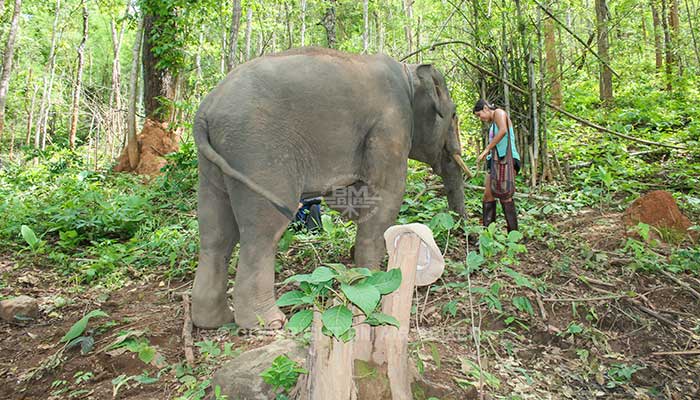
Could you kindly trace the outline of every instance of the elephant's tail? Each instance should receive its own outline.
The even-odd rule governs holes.
[[[195,120],[193,131],[193,135],[199,151],[210,161],[219,167],[222,171],[226,175],[241,182],[254,192],[262,196],[269,201],[276,207],[278,211],[291,220],[293,220],[295,213],[290,210],[278,197],[266,189],[260,186],[242,173],[234,169],[211,145],[209,139],[207,123],[205,119],[198,115]]]

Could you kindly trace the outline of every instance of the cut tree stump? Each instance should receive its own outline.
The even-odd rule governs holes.
[[[421,224],[391,226],[384,234],[389,260],[388,269],[401,268],[402,281],[398,290],[384,297],[381,304],[382,312],[395,317],[399,322],[399,328],[388,326],[372,327],[363,323],[359,317],[355,318],[356,337],[347,344],[322,334],[320,314],[316,312],[312,327],[312,339],[307,360],[308,375],[301,383],[300,398],[307,400],[409,400],[413,398],[411,387],[416,375],[409,360],[408,345],[411,310],[415,286],[430,285],[441,276],[444,269],[444,261],[441,253],[434,241],[430,229]]]

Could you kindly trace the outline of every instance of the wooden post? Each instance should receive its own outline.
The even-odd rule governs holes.
[[[355,319],[356,338],[346,344],[322,334],[320,314],[316,313],[312,327],[312,339],[307,360],[308,377],[301,384],[300,398],[306,400],[325,400],[329,399],[346,400],[409,400],[413,398],[411,388],[415,375],[409,360],[408,349],[411,309],[415,286],[423,286],[435,282],[442,274],[444,267],[442,255],[434,241],[430,229],[422,224],[391,226],[384,235],[389,258],[388,269],[401,268],[402,281],[398,290],[384,297],[381,304],[382,312],[395,317],[399,322],[399,328],[388,326],[371,327]],[[357,361],[362,361],[373,368],[373,375],[379,376],[368,383],[360,383],[364,376],[357,369]]]

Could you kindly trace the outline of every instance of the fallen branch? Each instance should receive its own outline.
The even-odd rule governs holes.
[[[189,295],[184,293],[183,292],[182,297],[184,313],[184,320],[182,333],[184,345],[184,350],[185,356],[187,363],[190,367],[194,367],[195,363],[195,359],[193,349],[193,345],[192,332],[193,324],[191,319],[190,306]]]
[[[650,354],[654,356],[677,355],[700,355],[700,349],[694,349],[696,350],[681,351],[661,352],[654,352]]]
[[[687,283],[674,276],[670,273],[662,269],[659,271],[665,276],[679,285],[688,291],[696,298],[700,301],[700,293],[694,289]]]
[[[546,313],[542,298],[539,292],[535,290],[536,298],[541,315],[542,319],[546,322],[548,319],[547,313]]]
[[[593,301],[610,300],[623,298],[628,296],[624,295],[619,295],[611,294],[613,295],[601,296],[597,297],[567,298],[546,298],[541,300],[548,302],[586,302]]]

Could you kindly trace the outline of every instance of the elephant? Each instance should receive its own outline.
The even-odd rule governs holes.
[[[198,150],[198,218],[200,233],[200,252],[192,292],[192,321],[199,328],[215,328],[233,321],[241,328],[281,329],[287,319],[275,304],[274,267],[277,245],[299,204],[299,199],[328,194],[332,189],[349,188],[352,195],[371,189],[372,207],[356,208],[357,229],[354,256],[356,266],[378,268],[385,255],[383,233],[396,220],[403,198],[409,158],[426,163],[442,178],[450,208],[464,216],[463,164],[455,122],[456,110],[443,77],[433,66],[403,64],[385,55],[354,55],[332,50],[312,47],[292,50],[262,57],[237,66],[202,101],[194,119],[193,134]],[[233,293],[233,312],[227,304],[228,265],[234,246],[241,243]]]

